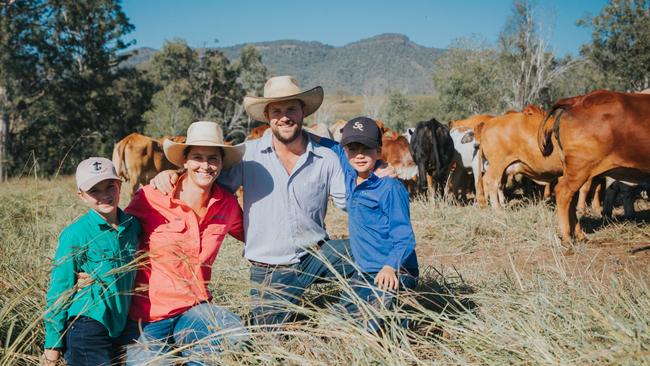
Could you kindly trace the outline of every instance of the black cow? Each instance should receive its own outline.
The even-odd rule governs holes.
[[[619,199],[622,202],[624,210],[624,219],[628,219],[630,220],[634,219],[636,215],[634,207],[634,203],[637,196],[644,190],[650,193],[650,182],[642,182],[637,185],[629,185],[616,179],[612,184],[608,186],[605,193],[605,197],[603,205],[603,216],[609,219],[613,218],[612,212],[615,205]]]
[[[450,136],[448,127],[442,124],[435,119],[428,121],[418,122],[411,137],[410,148],[413,159],[418,168],[418,193],[422,194],[426,194],[428,186],[427,183],[427,175],[432,175],[434,192],[441,192],[446,176],[448,168],[452,160],[454,149],[452,140]]]

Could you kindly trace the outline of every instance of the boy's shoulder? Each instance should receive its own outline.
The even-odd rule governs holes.
[[[92,216],[93,212],[89,209],[86,213],[79,217],[62,229],[60,236],[60,240],[63,241],[66,239],[76,238],[86,236],[93,230],[92,226]]]

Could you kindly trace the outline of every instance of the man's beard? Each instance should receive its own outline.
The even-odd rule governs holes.
[[[272,129],[272,132],[276,139],[280,142],[284,144],[289,144],[291,143],[301,136],[302,132],[302,128],[300,128],[296,129],[293,135],[287,138],[283,137],[280,133],[279,128],[276,130]]]

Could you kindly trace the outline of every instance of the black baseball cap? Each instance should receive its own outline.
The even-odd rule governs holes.
[[[342,134],[341,145],[344,146],[355,142],[360,143],[370,148],[378,148],[381,144],[381,132],[377,124],[373,119],[366,117],[358,117],[348,121],[342,129]]]

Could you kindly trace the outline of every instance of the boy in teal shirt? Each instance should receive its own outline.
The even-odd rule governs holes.
[[[90,207],[89,212],[67,227],[61,233],[52,271],[44,319],[46,332],[43,359],[44,364],[55,364],[65,349],[64,357],[68,365],[110,365],[120,344],[119,337],[126,323],[135,273],[134,268],[126,267],[133,259],[139,243],[140,225],[138,221],[118,208],[121,182],[111,161],[104,158],[93,157],[83,161],[77,166],[76,177],[79,197]],[[91,284],[81,289],[75,287],[76,275],[81,272],[88,273],[93,280]]]

